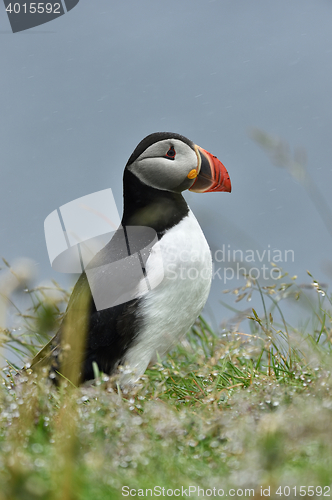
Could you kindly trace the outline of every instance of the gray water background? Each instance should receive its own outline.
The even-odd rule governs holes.
[[[309,172],[331,208],[332,34],[332,2],[325,0],[260,0],[246,1],[150,0],[115,2],[108,0],[81,0],[74,9],[59,19],[25,32],[11,34],[3,3],[0,3],[0,254],[11,262],[22,256],[34,259],[39,282],[52,277],[65,286],[72,284],[74,277],[57,273],[51,269],[45,245],[43,223],[48,214],[60,206],[81,196],[111,187],[121,214],[122,208],[122,172],[128,158],[139,141],[147,134],[157,131],[177,131],[219,157],[230,173],[233,193],[196,194],[187,192],[185,196],[203,229],[213,252],[228,245],[233,249],[294,251],[294,262],[283,263],[284,268],[304,283],[310,283],[306,268],[320,281],[330,283],[331,239],[322,221],[302,186],[284,170],[273,166],[266,155],[249,137],[250,128],[258,127],[287,140],[292,147],[303,146],[307,152]],[[217,324],[231,314],[218,304],[227,297],[221,291],[243,283],[235,280],[226,284],[217,277],[213,283],[207,313],[215,316]]]

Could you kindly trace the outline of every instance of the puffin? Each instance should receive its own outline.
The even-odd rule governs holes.
[[[184,198],[182,193],[187,190],[198,193],[221,192],[231,192],[231,180],[225,167],[215,156],[180,134],[168,132],[156,132],[145,137],[136,147],[125,166],[123,178],[123,213],[121,224],[109,242],[90,261],[74,286],[68,305],[58,332],[33,360],[29,367],[43,366],[47,361],[52,379],[65,378],[76,384],[94,379],[97,374],[118,375],[120,387],[130,386],[136,383],[148,367],[156,362],[178,343],[190,329],[201,312],[208,298],[212,279],[212,258],[208,243],[199,224]]]

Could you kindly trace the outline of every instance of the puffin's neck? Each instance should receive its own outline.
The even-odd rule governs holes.
[[[179,223],[189,212],[189,207],[181,194],[172,192],[159,190],[148,186],[144,184],[131,172],[126,168],[124,174],[123,183],[124,211],[122,221],[122,226],[138,225],[151,227],[157,232],[159,237],[163,235],[165,231]]]

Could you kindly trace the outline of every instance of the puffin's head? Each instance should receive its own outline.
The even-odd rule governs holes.
[[[158,132],[145,137],[138,145],[127,162],[126,169],[133,173],[144,184],[159,190],[179,193],[187,189],[197,192],[231,191],[231,183],[227,170],[217,158],[188,139],[176,133]]]

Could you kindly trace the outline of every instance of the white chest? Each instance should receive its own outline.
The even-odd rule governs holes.
[[[141,300],[138,313],[143,319],[143,327],[134,344],[127,352],[125,361],[135,373],[134,378],[138,378],[143,373],[150,362],[156,361],[157,353],[161,356],[177,343],[182,336],[188,331],[201,311],[205,304],[210,290],[212,273],[212,263],[211,254],[205,237],[195,217],[190,210],[187,217],[168,231],[156,245],[149,258],[146,265],[147,274],[159,276],[162,271],[164,276],[159,285],[150,291]],[[160,264],[160,254],[162,258],[162,270]]]

